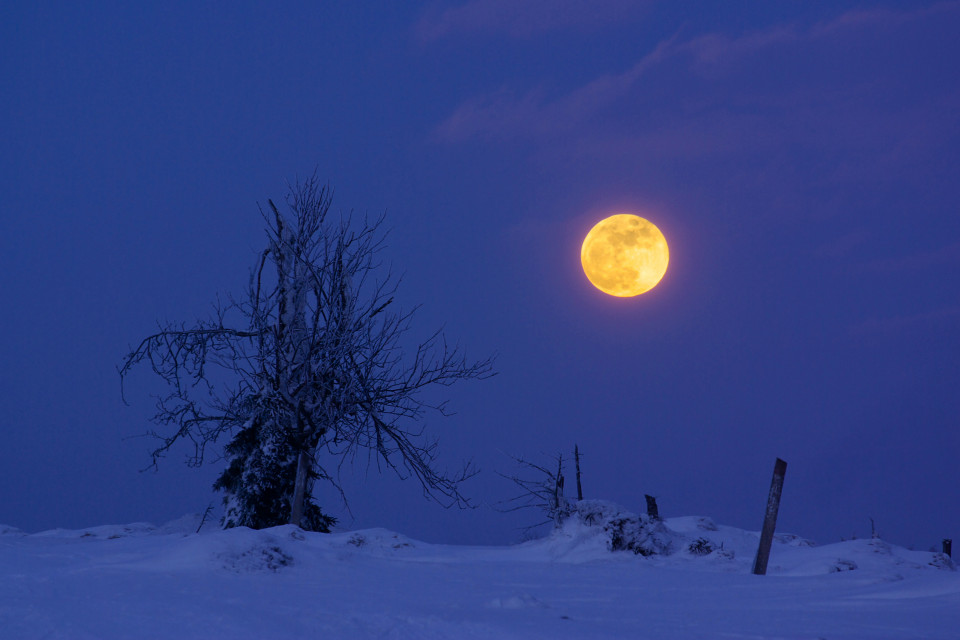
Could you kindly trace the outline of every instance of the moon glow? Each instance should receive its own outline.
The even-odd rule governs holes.
[[[669,250],[664,236],[656,226],[644,218],[630,214],[617,214],[600,221],[588,233],[584,240],[581,251],[581,261],[586,276],[595,287],[607,294],[620,297],[631,297],[647,292],[658,284],[666,272],[669,258]]]

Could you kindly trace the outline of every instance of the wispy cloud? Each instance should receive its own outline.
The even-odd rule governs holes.
[[[473,138],[501,138],[532,137],[567,131],[575,127],[607,105],[613,104],[638,86],[645,75],[656,67],[670,60],[687,60],[687,71],[702,70],[735,63],[771,50],[835,36],[844,31],[876,28],[880,25],[893,25],[939,14],[956,13],[960,8],[960,2],[951,1],[916,10],[897,12],[887,9],[847,12],[830,21],[803,28],[795,25],[780,25],[735,37],[719,33],[708,34],[681,41],[676,35],[659,43],[654,49],[625,71],[601,76],[556,98],[548,99],[541,87],[519,92],[506,89],[466,100],[435,128],[435,138],[447,142],[457,142]],[[468,8],[481,14],[480,7],[488,8],[502,4],[497,0],[476,1],[460,7],[466,13]]]
[[[523,130],[527,135],[546,132],[567,126],[572,126],[598,109],[614,101],[632,88],[645,71],[659,63],[663,57],[670,54],[674,38],[663,42],[624,73],[602,76],[551,102],[544,101],[541,89],[531,90],[519,98],[505,89],[494,94],[468,100],[457,108],[436,130],[437,136],[444,141],[455,142],[476,136],[512,135]]]
[[[795,26],[775,26],[768,29],[737,37],[733,37],[718,33],[708,34],[694,38],[676,47],[676,53],[685,53],[690,55],[694,62],[702,64],[715,64],[728,60],[752,54],[770,47],[798,42],[804,37]]]
[[[517,38],[523,38],[558,29],[594,29],[613,22],[637,16],[650,4],[649,0],[606,0],[600,3],[593,0],[471,0],[458,6],[428,11],[421,19],[416,28],[417,34],[423,42],[469,33],[504,33]]]
[[[819,24],[811,31],[811,35],[816,36],[830,35],[835,32],[850,28],[859,28],[882,25],[896,25],[911,20],[955,12],[960,7],[960,3],[956,0],[946,0],[926,7],[915,8],[908,11],[900,11],[881,7],[862,10],[851,10],[832,20]]]

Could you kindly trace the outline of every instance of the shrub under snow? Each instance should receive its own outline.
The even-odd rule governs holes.
[[[661,520],[656,520],[647,515],[640,515],[630,512],[611,502],[600,500],[582,500],[570,505],[570,511],[560,530],[583,527],[594,530],[606,540],[608,551],[628,551],[642,556],[661,555],[670,555],[676,548],[676,534],[668,529]]]

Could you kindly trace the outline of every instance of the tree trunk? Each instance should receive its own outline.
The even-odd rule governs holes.
[[[301,451],[298,456],[297,470],[293,496],[291,502],[291,511],[289,523],[298,526],[302,526],[302,521],[305,509],[307,482],[308,481],[311,462],[309,454],[305,451]]]
[[[306,324],[306,274],[303,260],[298,260],[297,247],[297,238],[294,231],[285,225],[283,219],[271,201],[276,218],[277,234],[275,249],[278,283],[277,350],[277,377],[280,395],[292,403],[296,394],[293,390],[300,386],[304,373],[303,365],[306,357],[308,334]],[[307,488],[312,459],[306,444],[305,429],[300,418],[301,400],[295,408],[290,407],[290,425],[295,427],[301,436],[298,440],[297,468],[290,508],[290,523],[301,527],[306,508]]]

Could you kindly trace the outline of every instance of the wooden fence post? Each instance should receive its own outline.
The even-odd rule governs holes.
[[[583,500],[581,481],[580,458],[579,450],[577,445],[575,443],[575,459],[576,477],[577,491],[578,501]]]
[[[781,459],[777,457],[771,483],[765,515],[758,549],[753,568],[753,575],[765,575],[774,534],[783,484],[787,463]]]
[[[647,512],[651,519],[656,521],[661,519],[660,518],[657,505],[656,500],[652,495],[645,494],[645,498],[646,502]]]

